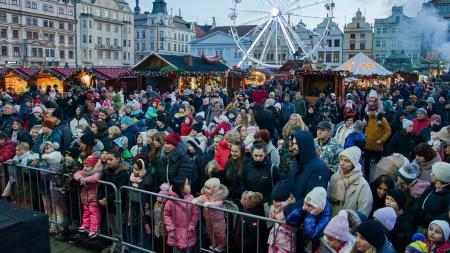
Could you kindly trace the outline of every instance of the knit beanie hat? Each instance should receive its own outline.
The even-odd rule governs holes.
[[[125,143],[128,142],[128,138],[125,136],[121,136],[117,138],[112,141],[120,148],[123,149],[125,148]]]
[[[217,178],[211,178],[207,180],[204,185],[209,188],[213,190],[215,192],[219,190],[220,186],[220,184],[221,184],[219,179]]]
[[[90,155],[92,156],[87,157],[83,163],[86,165],[93,167],[95,167],[95,165],[96,165],[98,161],[98,157],[94,155]]]
[[[417,113],[422,113],[426,115],[427,115],[427,110],[426,110],[423,108],[419,108],[417,111]]]
[[[325,207],[327,198],[327,193],[324,187],[315,187],[314,189],[307,194],[304,200],[304,202],[313,206],[316,208],[320,206]]]
[[[168,183],[164,183],[160,185],[160,191],[159,193],[160,195],[169,196],[169,192],[170,186]],[[157,199],[158,202],[164,202],[168,199],[158,196]]]
[[[45,119],[42,124],[43,127],[48,127],[48,128],[53,130],[55,126],[55,124],[53,120],[49,119]]]
[[[407,197],[404,191],[400,189],[395,188],[391,188],[387,193],[387,196],[389,196],[393,198],[399,207],[400,209],[404,209],[407,199]]]
[[[343,242],[347,242],[348,241],[349,233],[349,229],[348,216],[347,212],[339,212],[339,214],[331,219],[324,231],[324,234],[335,239]]]
[[[33,106],[32,113],[37,113],[42,114],[42,112],[43,112],[41,107],[39,106],[35,106],[34,108]]]
[[[394,228],[396,221],[396,215],[395,210],[391,207],[385,207],[376,210],[373,215],[373,217],[383,225],[386,229],[386,230],[390,231]]]
[[[415,233],[412,238],[412,242],[407,246],[405,252],[416,253],[427,253],[430,251],[425,243],[425,235],[421,233]]]
[[[433,114],[430,119],[432,121],[436,121],[441,122],[441,116],[437,114]]]
[[[397,174],[399,178],[401,178],[405,183],[409,184],[413,182],[417,177],[418,176],[417,173],[419,169],[419,166],[416,164],[404,164],[399,170]]]
[[[193,146],[195,148],[200,148],[200,142],[197,138],[193,137],[195,138],[189,138],[189,141],[188,139],[187,144],[189,144]]]
[[[450,183],[450,164],[445,162],[438,162],[432,165],[432,172],[433,174],[439,181],[447,183]]]
[[[192,125],[192,130],[194,130],[198,133],[201,133],[203,129],[203,122],[199,121],[201,122],[196,122],[196,123]]]
[[[361,167],[359,162],[361,157],[361,150],[357,146],[353,146],[343,150],[340,154],[339,157],[344,156],[350,160],[355,168]]]
[[[169,133],[169,134],[165,136],[164,141],[165,143],[170,144],[174,146],[176,146],[181,142],[181,138],[177,133],[173,132]]]
[[[290,185],[287,180],[282,180],[284,181],[279,181],[274,187],[271,194],[273,202],[274,201],[282,202],[285,201],[290,197],[291,193],[291,189]]]
[[[405,128],[409,127],[413,126],[413,122],[412,121],[405,118],[405,119],[402,120],[402,123],[403,129],[407,129]]]
[[[374,90],[372,89],[369,93],[369,98],[375,97],[373,98],[378,98],[378,96],[376,90]]]
[[[128,126],[132,125],[132,119],[128,116],[126,116],[122,118],[121,123],[122,124],[124,124]]]
[[[377,249],[377,251],[381,249],[384,245],[386,241],[385,230],[383,226],[379,221],[370,220],[362,222],[357,228],[356,231],[373,246]]]
[[[91,147],[95,146],[96,143],[94,134],[90,131],[86,131],[81,137],[80,139],[82,143],[86,144],[86,145]]]
[[[431,224],[434,224],[440,227],[444,236],[444,240],[442,241],[447,241],[449,237],[450,232],[450,228],[448,222],[444,220],[435,220],[431,222],[429,226],[431,226]]]
[[[225,122],[229,123],[229,120],[227,116],[223,114],[223,115],[220,116],[219,121],[220,122]]]

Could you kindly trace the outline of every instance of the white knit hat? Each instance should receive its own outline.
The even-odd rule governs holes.
[[[369,93],[369,98],[373,97],[378,98],[377,92],[376,91],[372,89]]]
[[[450,183],[450,164],[445,162],[438,162],[432,165],[432,173],[438,180],[446,183]]]
[[[211,189],[214,189],[212,190],[216,191],[220,188],[220,184],[221,184],[219,179],[217,178],[211,178],[207,180],[204,185]]]
[[[307,194],[304,200],[304,202],[311,205],[315,207],[319,207],[320,206],[325,207],[326,203],[327,195],[325,188],[321,187],[316,187]]]
[[[353,146],[344,150],[340,153],[339,157],[344,156],[350,160],[355,168],[361,167],[359,162],[361,157],[361,150],[357,146]]]
[[[434,224],[440,227],[442,231],[444,236],[444,240],[442,241],[447,241],[449,237],[450,232],[450,228],[448,222],[444,220],[435,220],[431,222],[429,226],[431,226],[431,224]]]
[[[408,127],[413,126],[413,122],[412,121],[405,118],[406,119],[403,119],[402,123],[403,129],[406,129]]]
[[[391,207],[385,207],[383,208],[378,209],[373,213],[373,217],[383,225],[388,231],[392,231],[395,225],[397,216],[395,210]]]

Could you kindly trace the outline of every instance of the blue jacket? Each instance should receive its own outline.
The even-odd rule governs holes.
[[[293,227],[298,228],[302,220],[304,219],[303,224],[303,235],[302,240],[315,240],[320,238],[323,234],[325,228],[331,219],[332,213],[332,207],[328,200],[322,213],[318,216],[311,214],[306,213],[302,208],[297,208],[287,216],[286,224]]]
[[[295,111],[295,108],[293,103],[289,102],[283,102],[282,105],[281,110],[282,108],[283,121],[286,122],[290,119],[291,113],[292,115]]]
[[[384,246],[379,250],[377,250],[377,253],[394,253],[396,252],[391,242],[386,238],[386,240]]]
[[[305,196],[315,187],[323,187],[327,189],[328,182],[330,175],[327,165],[321,159],[316,156],[315,146],[313,137],[311,133],[307,131],[297,131],[294,136],[299,147],[299,155],[296,156],[296,165],[289,173],[288,181],[292,192],[297,202],[290,204],[284,209],[285,217],[296,208],[302,208]]]
[[[366,143],[366,138],[364,134],[360,131],[353,131],[353,132],[349,134],[346,138],[344,142],[344,149],[348,148],[349,147],[356,146],[360,148],[362,150],[364,150]]]
[[[61,150],[62,137],[61,132],[55,129],[54,129],[50,135],[51,136],[45,136],[44,132],[40,134],[36,140],[32,148],[33,153],[39,154],[39,149],[42,144],[47,141],[54,143],[56,142],[57,143],[60,145],[58,150]]]

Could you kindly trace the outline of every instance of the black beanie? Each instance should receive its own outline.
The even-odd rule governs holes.
[[[273,188],[271,196],[273,201],[276,201],[281,202],[285,201],[289,198],[291,193],[291,189],[290,185],[287,180],[282,180],[284,181],[279,181]]]
[[[192,130],[194,130],[198,133],[201,133],[203,128],[203,122],[198,122],[194,124],[193,123]]]
[[[405,205],[406,201],[406,196],[405,192],[401,190],[396,188],[392,188],[387,192],[387,196],[391,196],[396,202],[399,207],[399,208],[404,210]]]
[[[80,139],[82,143],[86,144],[87,146],[91,146],[91,147],[95,146],[96,143],[94,134],[90,131],[86,131],[81,137]]]
[[[378,251],[383,248],[384,245],[386,241],[385,230],[383,226],[380,222],[372,220],[368,220],[368,221],[363,222],[356,228],[356,232],[358,233],[373,246],[375,247],[377,251]]]

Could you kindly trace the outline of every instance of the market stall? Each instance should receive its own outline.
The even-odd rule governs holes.
[[[177,87],[180,93],[187,89],[194,90],[200,88],[206,91],[211,91],[223,87],[227,87],[230,69],[228,66],[221,62],[219,57],[210,58],[205,56],[197,57],[190,55],[179,56],[177,55],[168,55],[152,53],[134,66],[129,74],[138,76],[142,78],[142,82],[146,85],[150,85],[162,91],[170,91]]]
[[[296,71],[300,87],[305,97],[309,103],[315,103],[320,93],[324,93],[328,95],[334,92],[339,100],[344,94],[344,80],[348,72],[343,71],[321,70],[308,70],[300,69]]]
[[[92,69],[92,81],[91,85],[94,86],[101,83],[106,87],[112,86],[116,90],[122,89],[128,92],[143,88],[138,86],[137,77],[130,75],[125,75],[129,72],[129,68],[121,67],[98,67]]]
[[[363,53],[359,53],[353,57],[342,64],[342,65],[335,69],[335,71],[345,71],[350,73],[350,77],[345,80],[344,79],[346,88],[351,86],[355,86],[361,90],[365,90],[375,85],[379,85],[381,84],[389,87],[393,73],[387,70],[382,66]]]

